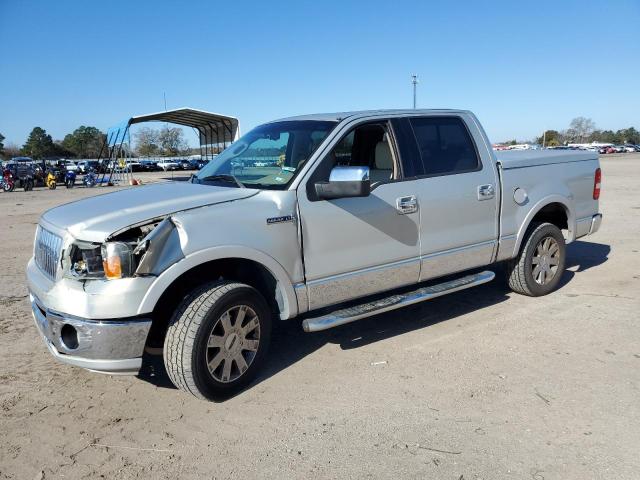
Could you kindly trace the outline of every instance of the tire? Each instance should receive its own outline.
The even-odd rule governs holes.
[[[164,343],[163,353],[166,370],[170,379],[176,387],[201,399],[215,400],[227,398],[247,386],[255,377],[265,360],[270,340],[271,328],[271,312],[265,300],[257,290],[245,284],[224,281],[205,285],[186,297],[175,312],[170,322]],[[241,308],[245,312],[240,327],[236,324]]]
[[[546,295],[556,289],[564,271],[566,259],[566,245],[560,229],[555,225],[548,223],[533,223],[529,228],[519,255],[506,264],[506,274],[509,287],[516,293],[534,297]]]

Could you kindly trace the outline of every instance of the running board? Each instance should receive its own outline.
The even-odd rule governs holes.
[[[305,319],[302,323],[303,328],[305,332],[315,332],[324,330],[352,322],[364,318],[442,296],[451,293],[486,283],[494,279],[495,275],[492,271],[485,271],[470,275],[435,285],[423,287],[416,290],[401,294],[394,294],[381,299],[335,311],[319,317]]]

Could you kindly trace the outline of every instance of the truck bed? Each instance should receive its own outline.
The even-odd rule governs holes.
[[[598,159],[598,152],[571,150],[572,151],[560,150],[512,150],[510,151],[496,151],[495,154],[498,160],[502,165],[504,170],[519,168],[536,166],[583,161],[594,160]]]

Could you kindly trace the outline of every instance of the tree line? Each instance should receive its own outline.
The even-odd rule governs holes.
[[[106,152],[105,145],[107,135],[94,126],[80,126],[61,140],[53,140],[50,134],[40,127],[33,128],[22,147],[12,144],[4,145],[5,138],[0,132],[0,158],[8,159],[20,156],[27,156],[37,160],[60,158],[93,158],[104,157]],[[182,130],[176,127],[166,126],[158,130],[146,127],[141,129],[134,135],[135,143],[135,153],[139,156],[173,156],[190,152]]]
[[[618,144],[629,144],[640,145],[640,133],[636,128],[631,127],[615,131],[611,130],[602,130],[597,128],[595,123],[592,119],[583,117],[577,117],[572,120],[568,128],[560,131],[556,130],[547,130],[539,137],[535,138],[535,143],[547,146],[554,146],[565,145],[571,143],[590,143],[594,142]]]

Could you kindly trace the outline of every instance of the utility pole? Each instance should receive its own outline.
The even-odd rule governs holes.
[[[412,78],[413,90],[413,109],[416,109],[416,92],[418,80],[417,78],[417,74],[414,74],[410,77]]]
[[[543,150],[545,148],[546,138],[546,128],[543,133],[543,142],[542,146]]]

